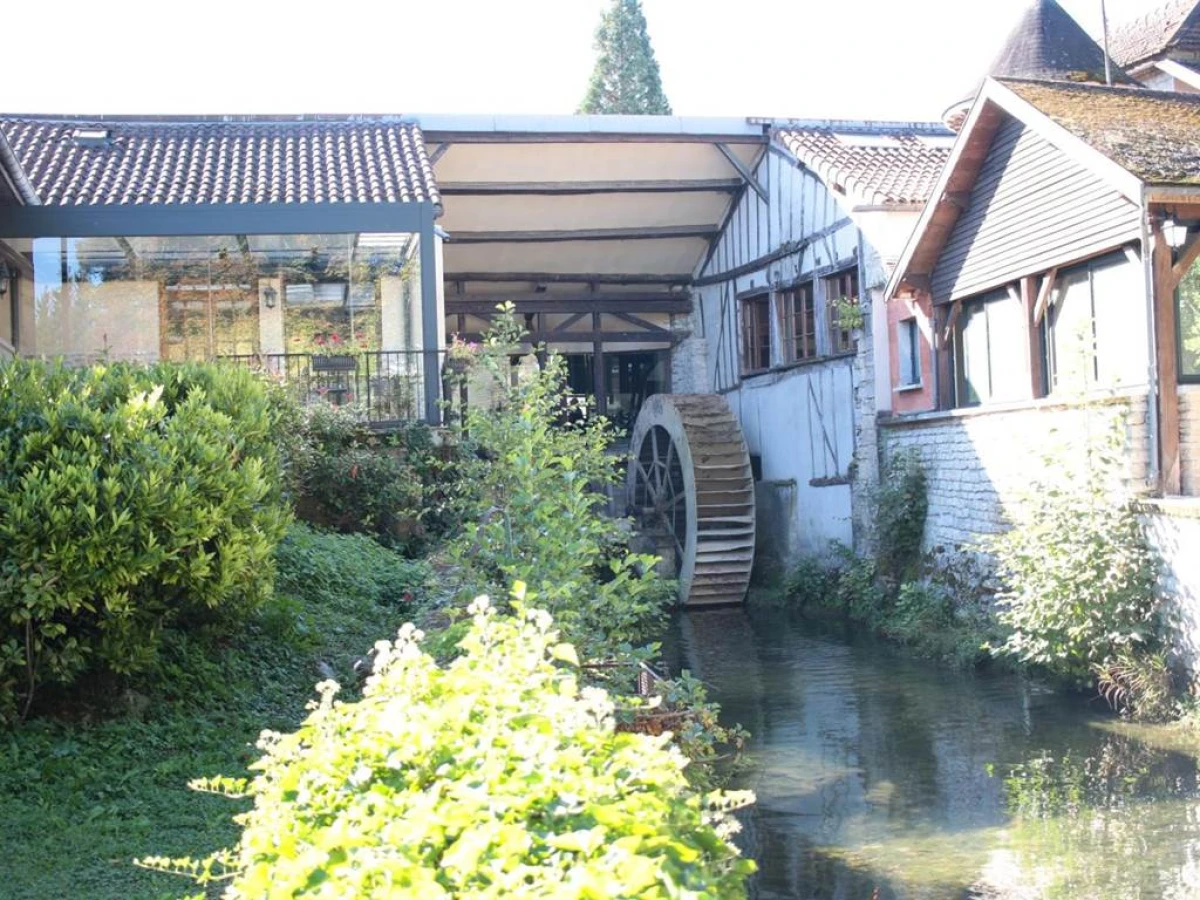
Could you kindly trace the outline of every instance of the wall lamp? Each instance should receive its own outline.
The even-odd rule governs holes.
[[[1171,218],[1166,218],[1162,224],[1162,231],[1165,239],[1170,247],[1177,249],[1181,248],[1186,242],[1188,234],[1188,226],[1180,223]]]
[[[12,276],[11,272],[6,262],[0,260],[0,296],[6,295],[9,289],[9,283]]]
[[[268,309],[274,309],[276,305],[278,297],[278,291],[272,286],[268,285],[263,291],[263,297],[265,305]]]

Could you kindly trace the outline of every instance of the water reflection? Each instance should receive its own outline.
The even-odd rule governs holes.
[[[975,676],[937,669],[899,657],[888,649],[779,614],[732,612],[687,615],[681,618],[679,655],[709,687],[730,720],[742,722],[753,732],[748,768],[736,786],[756,790],[760,803],[745,816],[741,845],[761,865],[751,890],[754,897],[812,900],[934,900],[1053,898],[1188,898],[1200,896],[1200,787],[1196,741],[1163,738],[1163,732],[1120,725],[1075,700],[1061,697],[1016,678]]]

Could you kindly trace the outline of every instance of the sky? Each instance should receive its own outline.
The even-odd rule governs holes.
[[[591,40],[606,0],[237,0],[104,0],[8,0],[0,14],[0,28],[7,37],[0,58],[0,112],[204,114],[229,113],[571,113],[579,106],[594,60]],[[1029,0],[642,0],[668,98],[679,115],[930,120],[972,88]],[[1091,33],[1099,34],[1100,0],[1059,0]],[[1143,14],[1161,0],[1107,0],[1110,25]]]

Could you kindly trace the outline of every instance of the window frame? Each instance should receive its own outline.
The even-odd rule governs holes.
[[[994,352],[991,320],[986,308],[991,304],[1015,303],[1008,290],[1008,284],[998,288],[958,301],[961,305],[954,322],[952,340],[951,374],[953,391],[951,408],[958,409],[972,408],[1017,401],[1013,400],[996,400]],[[984,314],[985,342],[987,350],[987,396],[973,402],[967,402],[964,398],[967,386],[964,336],[965,326],[970,320],[968,306],[977,308]]]
[[[898,378],[897,390],[914,390],[924,387],[924,373],[920,353],[920,330],[918,318],[914,315],[901,319],[897,323]],[[900,352],[905,344],[908,344],[910,366],[908,372],[904,372],[904,354]],[[915,380],[908,377],[915,375]]]
[[[1200,275],[1200,260],[1196,260],[1192,265],[1176,287],[1173,300],[1175,305],[1175,348],[1177,364],[1176,369],[1176,379],[1178,384],[1200,384],[1200,368],[1195,372],[1184,372],[1184,362],[1182,300],[1182,293],[1183,283],[1193,271]]]
[[[768,290],[751,292],[738,298],[738,317],[741,333],[740,369],[742,378],[770,371],[772,364],[772,351],[774,344],[771,333],[771,295]],[[748,314],[750,309],[760,310],[754,314],[753,337],[760,337],[765,327],[765,360],[761,366],[752,365],[751,356],[757,352],[762,352],[764,348],[752,342],[752,334]]]
[[[838,314],[837,301],[845,296],[856,306],[861,307],[861,302],[858,266],[856,265],[835,272],[823,278],[828,327],[829,355],[834,356],[853,353],[857,350],[853,329],[841,327]],[[849,284],[853,289],[848,292],[844,289]]]
[[[777,292],[777,314],[781,347],[781,364],[788,365],[821,359],[818,336],[819,328],[816,307],[816,287],[814,278],[793,283]],[[796,328],[798,322],[804,327],[798,334]],[[802,344],[804,351],[798,353]]]

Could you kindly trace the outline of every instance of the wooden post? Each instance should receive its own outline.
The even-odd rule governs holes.
[[[1153,246],[1152,257],[1155,321],[1155,341],[1157,360],[1160,468],[1160,486],[1164,497],[1181,493],[1180,429],[1175,291],[1178,283],[1173,270],[1172,252],[1162,232],[1161,222],[1153,222],[1152,227]]]
[[[1023,307],[1023,320],[1026,333],[1026,355],[1029,377],[1030,400],[1042,397],[1047,393],[1042,362],[1040,331],[1036,318],[1036,309],[1038,297],[1037,280],[1033,275],[1022,279],[1020,299]]]
[[[593,329],[593,373],[594,391],[597,413],[601,415],[607,415],[607,389],[606,368],[603,341],[600,336],[602,328],[601,313],[593,313],[592,317]]]

